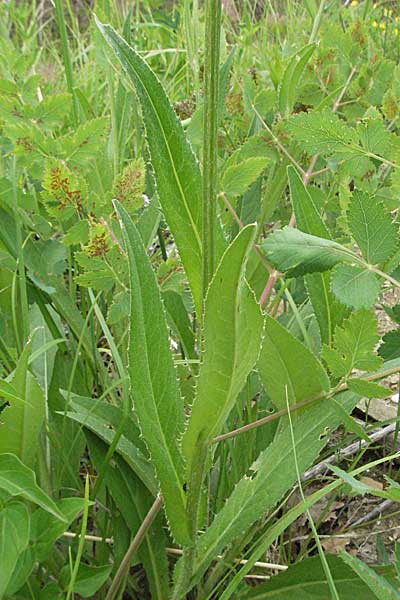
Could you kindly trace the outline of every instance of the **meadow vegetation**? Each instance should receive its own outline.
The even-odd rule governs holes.
[[[400,254],[399,231],[400,163],[400,10],[397,2],[318,0],[233,0],[119,1],[5,1],[0,12],[0,600],[52,600],[88,598],[103,600],[229,600],[400,598],[400,526],[385,534],[386,522],[395,523],[400,497],[399,411],[379,420],[371,407],[399,397],[400,349]],[[360,541],[359,512],[370,533],[369,554]]]

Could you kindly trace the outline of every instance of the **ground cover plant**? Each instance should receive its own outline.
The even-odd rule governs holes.
[[[400,258],[399,225],[400,165],[400,11],[396,2],[313,0],[305,2],[192,0],[126,3],[101,0],[91,3],[55,0],[51,3],[3,2],[0,9],[0,599],[183,599],[400,598],[400,548],[396,520],[400,498],[399,412],[377,418],[374,406],[398,395],[400,364]]]

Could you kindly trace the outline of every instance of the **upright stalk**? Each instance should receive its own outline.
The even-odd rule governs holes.
[[[61,41],[62,52],[65,71],[67,86],[68,90],[72,97],[72,110],[74,126],[78,126],[78,103],[74,89],[72,63],[70,55],[67,32],[63,8],[62,0],[54,0],[56,15],[56,19]]]
[[[214,272],[216,204],[217,196],[217,162],[219,69],[221,14],[221,0],[206,0],[205,9],[206,22],[205,41],[204,86],[203,174],[203,218],[202,241],[202,303],[201,328],[203,328],[205,300],[209,284]],[[206,471],[208,448],[208,443],[204,440],[199,440],[192,466],[188,475],[187,509],[186,510],[190,536],[190,544],[184,548],[182,561],[172,600],[179,600],[184,597],[192,577],[196,551],[196,541],[203,483]]]
[[[204,302],[209,283],[214,273],[215,241],[215,232],[217,185],[217,152],[218,130],[218,101],[221,13],[221,0],[206,0],[205,62],[204,67],[204,113],[203,146],[203,222],[202,239],[203,253],[202,286],[203,310],[204,314]]]

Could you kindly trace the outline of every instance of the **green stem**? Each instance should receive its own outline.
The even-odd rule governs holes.
[[[62,4],[62,0],[54,0],[57,24],[59,31],[61,40],[63,60],[64,64],[67,86],[68,90],[72,97],[73,119],[75,128],[77,126],[79,121],[78,116],[78,102],[74,90],[72,64],[69,49],[67,32]]]
[[[203,146],[203,223],[202,238],[203,246],[202,285],[203,311],[204,313],[204,302],[209,283],[213,275],[214,267],[215,244],[214,239],[214,226],[216,218],[217,177],[218,108],[219,74],[220,40],[221,16],[221,0],[206,0],[205,64],[204,69],[204,123]]]

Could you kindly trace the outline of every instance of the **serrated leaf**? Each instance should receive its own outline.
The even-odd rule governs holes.
[[[40,126],[50,130],[61,125],[64,118],[69,112],[71,108],[71,94],[61,94],[59,95],[51,95],[47,96],[39,103],[35,107],[33,111],[34,120]]]
[[[354,433],[361,439],[362,439],[368,443],[372,442],[361,425],[355,421],[352,417],[335,398],[331,398],[331,401],[336,412],[337,412],[338,416],[343,424],[345,431]]]
[[[249,526],[270,510],[297,480],[290,429],[286,428],[277,434],[273,442],[258,458],[250,469],[249,474],[242,478],[208,529],[199,539],[195,569],[196,577],[200,576],[223,548],[246,531]],[[328,400],[322,402],[304,414],[301,419],[296,420],[293,425],[299,472],[304,472],[319,453],[327,441],[326,432],[328,428],[334,430],[340,421],[333,407]],[[350,393],[340,394],[341,402],[349,413],[357,403],[358,397]]]
[[[183,488],[184,464],[179,442],[183,429],[183,406],[169,345],[167,324],[158,285],[140,235],[128,214],[120,204],[115,204],[125,242],[129,265],[131,298],[129,355],[129,375],[134,404],[141,430],[159,479],[166,511],[174,537],[181,544],[189,542],[185,510],[186,498]]]
[[[329,390],[330,386],[329,378],[321,364],[313,354],[296,338],[273,318],[267,316],[263,343],[259,360],[257,365],[263,385],[268,395],[279,411],[287,406],[287,396],[290,404],[294,404],[314,397]]]
[[[74,133],[67,135],[59,139],[65,158],[71,168],[75,166],[80,168],[86,163],[90,163],[101,151],[104,147],[105,137],[109,126],[109,122],[108,118],[103,117],[84,122],[78,127]]]
[[[306,275],[306,286],[319,326],[322,342],[330,344],[335,326],[343,320],[346,310],[335,298],[330,288],[330,277],[328,273],[311,273]],[[303,232],[327,239],[331,239],[330,233],[321,216],[312,198],[294,167],[288,166],[288,175],[291,198],[297,226]]]
[[[198,314],[200,314],[201,298],[201,256],[202,252],[201,235],[202,228],[201,197],[202,182],[199,166],[180,124],[157,77],[139,55],[108,25],[104,25],[96,20],[97,26],[134,86],[141,105],[154,176],[157,184],[159,200],[169,226],[176,242],[189,282]]]
[[[229,196],[236,196],[243,195],[253,182],[258,178],[265,168],[269,158],[261,157],[251,157],[227,168],[223,176],[222,183],[222,190]]]
[[[353,369],[357,369],[365,371],[376,369],[380,366],[381,360],[374,352],[374,348],[379,339],[377,332],[377,323],[372,311],[363,309],[359,311],[352,313],[348,319],[344,322],[342,327],[336,327],[333,347],[324,346],[322,350],[322,356],[327,363],[332,374],[337,378],[349,375]]]
[[[30,526],[30,518],[28,510],[24,504],[17,502],[11,502],[0,511],[0,598],[3,598],[9,584],[12,581],[14,570],[17,566],[19,561],[29,542]]]
[[[302,48],[291,57],[287,66],[284,72],[279,90],[279,111],[282,117],[287,116],[292,110],[294,105],[296,94],[297,85],[317,45],[315,43],[311,43]]]
[[[382,339],[383,343],[380,347],[378,352],[381,357],[385,360],[391,360],[400,357],[400,330],[394,330],[388,332],[384,335]]]
[[[340,557],[359,577],[363,581],[378,600],[399,600],[399,593],[390,583],[380,576],[370,567],[365,563],[356,557],[343,551],[339,555]]]
[[[307,273],[320,272],[328,270],[337,264],[343,262],[348,262],[352,263],[358,260],[356,255],[340,244],[333,241],[307,234],[294,228],[285,227],[284,229],[276,231],[269,235],[262,244],[263,249],[267,258],[271,264],[281,271],[285,272],[290,277],[296,277]]]
[[[0,488],[11,496],[16,497],[20,496],[27,500],[36,504],[61,520],[65,520],[63,515],[59,510],[57,506],[51,498],[40,489],[36,482],[36,478],[35,473],[21,462],[17,456],[8,453],[0,454]]]
[[[337,299],[345,305],[353,308],[357,310],[361,308],[371,308],[374,304],[381,287],[380,282],[374,273],[367,269],[347,264],[336,265],[332,273],[331,280],[332,290]]]
[[[369,398],[386,398],[390,395],[391,391],[388,389],[374,382],[361,379],[352,378],[347,381],[348,388],[361,396]]]
[[[79,221],[69,228],[63,239],[63,243],[66,245],[70,245],[87,244],[89,237],[89,225],[87,220],[85,219]]]
[[[249,373],[257,360],[263,323],[263,318],[258,304],[244,277],[246,262],[254,240],[255,225],[248,225],[242,229],[225,252],[211,282],[206,298],[204,322],[204,352],[200,366],[196,396],[182,444],[189,471],[194,452],[200,439],[205,443],[220,432]]]
[[[367,119],[366,123],[359,124],[358,131],[361,144],[366,151],[381,155],[385,155],[390,150],[391,140],[391,134],[386,127],[385,122],[378,118]]]
[[[382,203],[371,196],[363,192],[355,190],[353,193],[347,217],[350,230],[364,257],[369,264],[380,264],[386,261],[394,252],[397,245],[398,233],[398,229],[391,219],[390,215],[385,209]]]
[[[361,153],[358,147],[358,134],[356,130],[347,124],[329,109],[325,109],[320,112],[301,113],[290,118],[285,126],[286,131],[300,144],[303,149],[313,154],[320,154],[326,157],[333,155],[338,159],[347,159],[356,157]]]

